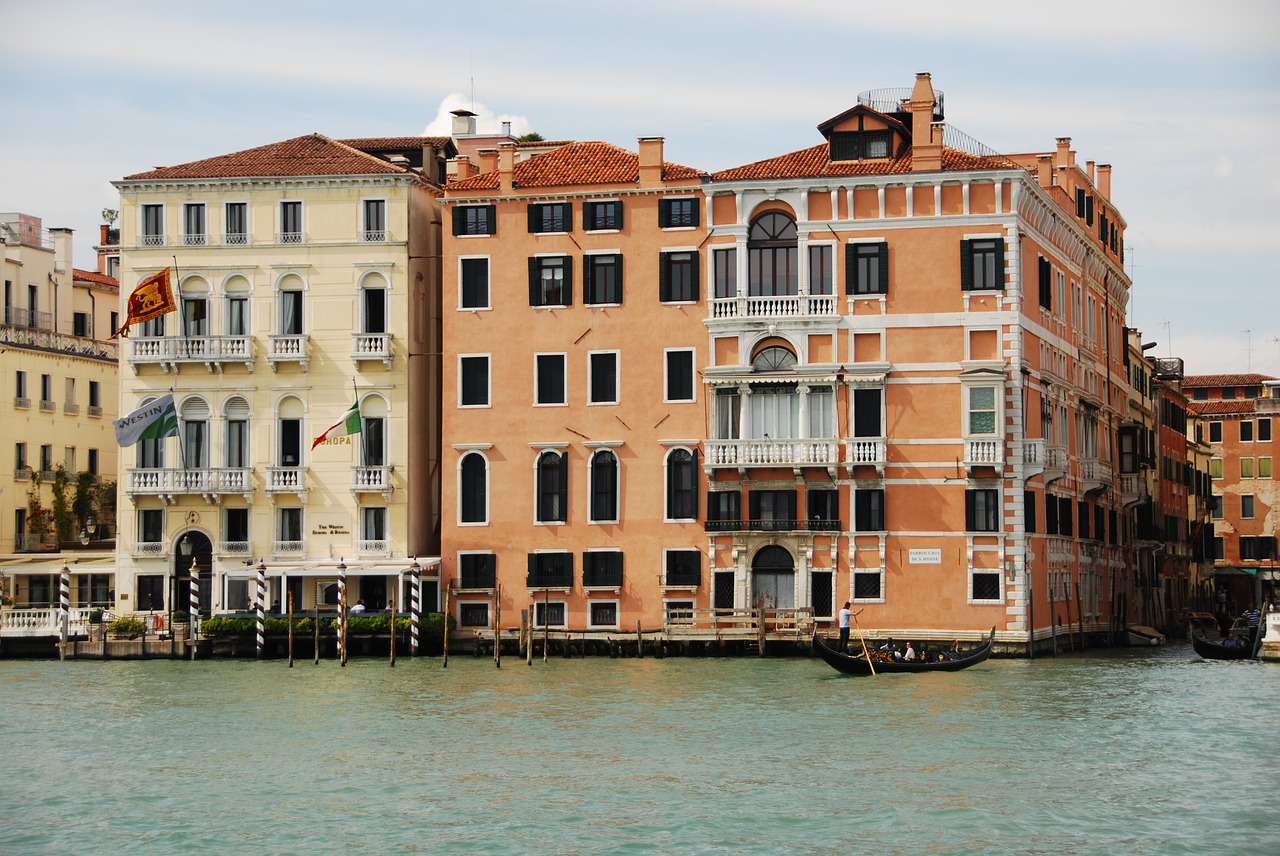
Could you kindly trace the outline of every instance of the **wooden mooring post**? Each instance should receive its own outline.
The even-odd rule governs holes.
[[[500,637],[501,631],[501,585],[499,584],[495,587],[494,604],[494,661],[496,669],[501,667],[501,641]]]
[[[288,668],[294,668],[294,634],[293,611],[293,601],[292,592],[286,594],[287,609],[288,615],[287,619],[288,623]]]
[[[445,588],[444,601],[444,615],[442,662],[442,668],[447,668],[448,663],[449,641],[450,634],[449,632],[448,621],[450,613],[450,598],[452,587],[452,581],[449,586]]]

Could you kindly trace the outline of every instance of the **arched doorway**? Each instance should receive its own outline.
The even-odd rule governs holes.
[[[191,529],[184,532],[175,544],[171,582],[170,602],[173,609],[191,612],[190,593],[190,570],[193,559],[199,571],[199,612],[203,615],[210,614],[212,603],[212,545],[210,540],[202,531]]]
[[[763,548],[755,555],[752,566],[753,598],[753,605],[757,607],[791,609],[795,607],[795,569],[794,560],[789,551],[779,545],[771,545]]]

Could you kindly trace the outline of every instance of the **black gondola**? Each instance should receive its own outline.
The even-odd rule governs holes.
[[[946,659],[927,661],[922,660],[910,661],[897,660],[871,663],[861,655],[855,656],[841,653],[828,647],[816,631],[812,638],[812,648],[826,663],[844,674],[859,676],[871,676],[873,665],[875,673],[912,673],[942,671],[946,672],[961,670],[985,661],[990,655],[994,640],[995,630],[994,626],[987,639],[978,646]]]
[[[1193,634],[1192,639],[1193,648],[1198,655],[1205,659],[1222,660],[1243,660],[1252,658],[1252,646],[1243,640],[1239,646],[1227,646]]]

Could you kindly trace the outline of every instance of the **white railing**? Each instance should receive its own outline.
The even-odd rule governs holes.
[[[290,541],[280,541],[278,540],[273,542],[273,554],[294,554],[304,552],[305,546],[305,542],[300,540]]]
[[[147,364],[242,362],[251,363],[253,359],[253,349],[251,336],[231,336],[138,337],[129,339],[130,354],[129,358],[132,363]]]
[[[188,246],[202,246],[208,244],[207,235],[203,233],[197,233],[195,234],[185,234],[181,235],[181,244]]]
[[[141,245],[150,247],[157,246],[163,246],[165,243],[165,236],[162,234],[145,234],[141,236]]]
[[[846,449],[846,463],[850,465],[882,465],[886,463],[886,444],[884,439],[853,438],[845,441]]]
[[[351,468],[351,492],[387,492],[390,488],[390,467],[383,465],[359,465]]]
[[[166,545],[164,541],[148,542],[143,541],[141,542],[134,542],[131,546],[131,554],[138,557],[147,557],[162,556],[166,554]]]
[[[266,489],[268,493],[285,492],[299,493],[305,490],[305,477],[306,467],[268,467],[267,472],[267,480]]]
[[[1145,498],[1147,491],[1146,481],[1142,474],[1121,474],[1119,478],[1121,497],[1126,502],[1133,502]]]
[[[30,405],[30,399],[25,397],[14,397],[14,409],[29,409]]]
[[[352,337],[352,360],[378,360],[389,361],[391,357],[391,345],[392,335],[385,333],[354,333]]]
[[[251,543],[248,541],[217,541],[217,550],[219,554],[233,556],[242,556],[251,554]]]
[[[361,554],[386,554],[389,550],[389,542],[384,539],[365,539],[355,541],[356,551]]]
[[[249,242],[247,233],[224,233],[222,242],[226,245],[247,245]]]
[[[835,295],[782,295],[778,296],[749,296],[713,299],[711,309],[713,318],[772,318],[818,316],[830,316],[838,314]]]
[[[39,410],[42,412],[52,413],[56,411],[56,406],[53,400],[41,400],[39,403]]]
[[[387,230],[364,230],[361,234],[361,240],[364,242],[387,242]]]
[[[774,466],[829,466],[839,464],[839,442],[833,439],[755,439],[751,440],[706,440],[706,464],[713,467]]]
[[[19,608],[0,609],[0,634],[8,636],[57,636],[61,634],[61,611],[59,607],[36,608]],[[68,631],[70,635],[87,635],[89,625],[89,613],[102,609],[99,607],[73,607],[68,610]]]
[[[305,242],[305,235],[301,232],[281,232],[276,234],[276,242],[280,244],[300,244]]]
[[[251,469],[242,467],[232,468],[131,468],[126,471],[126,494],[131,495],[163,495],[186,494],[217,495],[224,494],[246,494],[252,491]]]
[[[1113,469],[1110,461],[1097,458],[1085,458],[1080,461],[1080,476],[1082,481],[1097,486],[1103,486],[1110,485],[1113,480]]]
[[[10,345],[57,352],[71,355],[115,362],[118,357],[118,347],[115,341],[101,341],[91,338],[56,332],[50,329],[40,329],[36,327],[0,325],[0,347]]]
[[[63,413],[67,415],[78,415],[80,411],[79,405],[73,402],[64,402]]]
[[[966,465],[1000,466],[1004,461],[1004,440],[1000,439],[965,439],[965,461]]]
[[[279,362],[300,362],[305,365],[309,361],[308,348],[308,337],[304,334],[277,334],[269,336],[268,345],[268,358],[273,366]]]

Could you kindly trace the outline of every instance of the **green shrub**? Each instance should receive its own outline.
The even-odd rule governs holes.
[[[111,634],[132,636],[142,634],[146,628],[146,623],[140,619],[128,617],[122,617],[112,620],[108,625],[108,630]]]

